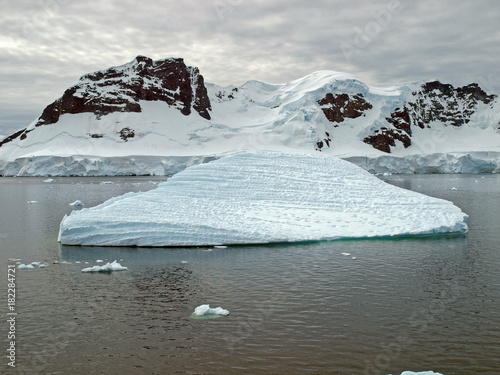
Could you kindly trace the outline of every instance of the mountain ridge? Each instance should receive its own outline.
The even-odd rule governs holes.
[[[41,115],[29,125],[0,141],[0,172],[17,159],[27,160],[40,156],[60,156],[80,155],[110,157],[121,157],[133,155],[181,156],[219,155],[242,150],[292,151],[309,153],[324,152],[343,157],[379,157],[388,154],[401,157],[413,154],[472,152],[500,152],[500,106],[497,95],[487,93],[475,83],[460,87],[434,80],[410,83],[388,88],[371,87],[349,74],[331,71],[319,71],[285,84],[272,84],[259,81],[248,81],[242,85],[223,87],[205,82],[197,67],[186,66],[182,58],[169,58],[154,61],[146,56],[139,56],[129,63],[84,75],[58,99],[47,106]]]

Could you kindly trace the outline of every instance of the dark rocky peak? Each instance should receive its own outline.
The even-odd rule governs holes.
[[[371,136],[366,137],[363,141],[382,151],[389,153],[397,140],[401,141],[406,149],[411,145],[412,126],[417,126],[423,129],[431,127],[432,122],[438,122],[447,126],[453,126],[460,127],[470,122],[472,116],[476,111],[479,103],[490,104],[495,100],[496,95],[489,95],[475,83],[456,88],[450,84],[444,84],[438,81],[431,81],[423,84],[407,98],[403,108],[396,108],[387,119],[388,126],[375,131]]]
[[[455,88],[450,84],[444,84],[438,81],[434,81],[425,83],[421,87],[421,92],[426,95],[434,96],[438,95],[443,96],[455,96],[460,99],[464,100],[481,101],[487,104],[491,103],[495,99],[496,95],[489,95],[479,87],[478,83],[473,83],[466,86]],[[412,95],[416,96],[417,92]]]
[[[65,113],[70,113],[74,114],[88,112],[95,113],[97,117],[113,112],[141,112],[139,100],[152,101],[163,101],[177,108],[185,115],[189,115],[193,109],[201,116],[206,119],[210,119],[211,105],[204,82],[203,76],[199,74],[198,68],[186,66],[182,58],[171,58],[154,61],[150,58],[143,56],[137,56],[133,61],[127,64],[88,74],[81,77],[78,83],[66,90],[63,96],[45,108],[38,121],[37,126],[50,124],[57,122],[60,116]]]
[[[350,118],[354,119],[363,115],[365,111],[371,109],[372,105],[368,102],[367,102],[362,94],[351,95],[343,93],[341,94],[337,94],[327,93],[325,97],[317,102],[323,111],[328,120],[335,123],[342,123],[346,118]]]
[[[413,124],[423,129],[428,126],[435,120],[446,125],[461,126],[470,122],[470,118],[474,113],[479,102],[486,104],[491,104],[496,97],[495,95],[489,95],[480,88],[478,84],[474,83],[466,86],[456,88],[450,84],[444,84],[437,81],[423,83],[419,90],[412,93],[412,97],[408,99],[408,104]]]

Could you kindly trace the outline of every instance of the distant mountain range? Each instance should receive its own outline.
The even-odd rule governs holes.
[[[460,88],[434,80],[384,88],[370,87],[349,74],[327,71],[319,71],[290,83],[272,84],[251,80],[241,86],[222,87],[206,83],[196,67],[186,66],[182,58],[171,58],[154,61],[147,57],[139,56],[127,64],[84,75],[58,99],[46,107],[41,116],[26,127],[0,141],[0,175],[74,175],[169,174],[189,165],[243,150],[291,151],[308,153],[321,152],[346,158],[374,172],[418,173],[487,172],[498,171],[500,164],[500,103],[496,94],[487,93],[474,83]]]

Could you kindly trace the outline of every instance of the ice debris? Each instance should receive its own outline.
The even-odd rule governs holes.
[[[33,269],[34,267],[34,265],[30,264],[19,264],[17,268],[20,269]]]
[[[48,266],[48,265],[41,262],[35,261],[29,264],[26,264],[18,262],[16,263],[18,264],[17,268],[20,269],[33,269],[37,267],[39,268],[43,268]]]
[[[78,200],[74,201],[75,202],[69,204],[70,206],[79,207],[80,207],[84,205],[82,201],[81,200]]]
[[[214,308],[210,308],[209,304],[205,304],[199,306],[195,308],[193,315],[196,316],[225,316],[229,315],[229,311],[224,309],[220,307]]]
[[[128,270],[128,268],[123,266],[115,260],[116,261],[106,263],[105,265],[101,266],[95,266],[82,269],[81,273],[82,272],[106,272],[119,271]]]

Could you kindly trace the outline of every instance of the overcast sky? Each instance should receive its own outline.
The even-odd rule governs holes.
[[[128,62],[140,54],[156,59],[168,57],[183,57],[188,65],[198,66],[206,81],[222,85],[241,84],[248,80],[260,80],[272,83],[284,83],[324,69],[351,73],[371,86],[388,86],[407,82],[434,78],[454,84],[477,82],[489,92],[500,92],[500,0],[278,0],[142,0],[0,0],[0,134],[7,135],[23,127],[40,115],[44,107],[56,99],[83,74]]]

